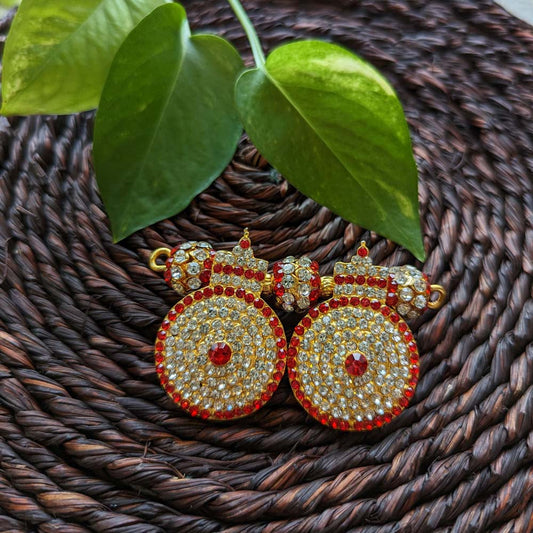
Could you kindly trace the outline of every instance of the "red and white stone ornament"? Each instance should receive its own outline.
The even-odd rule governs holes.
[[[276,297],[276,303],[287,312],[296,311],[305,311],[319,299],[320,295],[321,280],[318,263],[304,256],[298,259],[292,257],[288,257],[273,265],[273,273],[271,289]]]
[[[379,427],[388,422],[405,408],[413,395],[418,378],[418,351],[408,324],[386,303],[396,291],[393,278],[388,275],[387,268],[373,267],[364,244],[350,263],[338,263],[335,268],[333,298],[310,310],[297,327],[289,344],[287,362],[290,383],[296,397],[304,408],[318,421],[335,429],[358,431]]]
[[[166,269],[164,273],[165,280],[169,286],[175,290],[178,294],[183,295],[194,290],[197,290],[208,285],[210,280],[212,264],[212,257],[214,252],[210,244],[203,242],[190,241],[183,243],[172,250],[166,262]]]
[[[335,429],[354,431],[368,431],[389,422],[405,408],[414,394],[419,372],[417,346],[405,319],[414,319],[428,308],[437,309],[444,301],[446,292],[440,285],[430,285],[426,276],[411,266],[389,268],[373,265],[364,241],[350,262],[335,264],[333,277],[320,277],[317,263],[307,258],[288,257],[274,264],[272,276],[267,274],[268,263],[255,257],[246,231],[244,236],[231,251],[213,251],[210,245],[199,242],[185,243],[173,250],[160,248],[151,255],[151,268],[165,272],[165,279],[181,295],[191,291],[169,311],[159,330],[155,347],[156,371],[165,390],[178,405],[192,415],[214,420],[227,420],[251,414],[268,401],[276,390],[287,367],[290,385],[297,399],[308,413],[321,423]],[[261,297],[262,290],[275,296],[276,303],[286,311],[309,311],[296,327],[288,345],[280,319]],[[156,262],[162,254],[169,256],[165,266]],[[318,305],[320,296],[331,297]],[[438,293],[437,301],[430,298],[434,292]]]
[[[283,326],[273,311],[261,297],[261,281],[265,279],[267,262],[254,258],[249,239],[245,236],[232,251],[220,251],[210,256],[209,272],[210,286],[186,296],[169,311],[158,332],[155,350],[156,370],[163,387],[176,403],[190,414],[206,419],[223,420],[238,418],[251,414],[269,400],[277,388],[285,371],[286,341]]]

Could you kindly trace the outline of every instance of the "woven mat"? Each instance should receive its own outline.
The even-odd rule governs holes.
[[[151,249],[187,239],[204,239],[220,247],[231,245],[248,225],[261,256],[271,260],[307,253],[329,274],[335,260],[348,258],[361,238],[368,240],[375,262],[390,265],[413,261],[409,254],[377,236],[349,224],[302,196],[272,171],[245,139],[225,174],[183,213],[113,245],[91,166],[92,114],[55,118],[0,119],[0,281],[0,531],[80,532],[243,531],[319,532],[520,532],[533,531],[533,264],[533,115],[533,31],[490,2],[473,0],[347,1],[247,0],[246,5],[269,49],[290,38],[330,38],[356,51],[378,66],[397,88],[409,118],[420,174],[420,205],[428,259],[423,270],[449,290],[449,302],[438,312],[429,312],[413,325],[422,355],[421,380],[411,406],[391,424],[368,434],[342,434],[312,421],[296,403],[285,380],[270,404],[251,418],[223,425],[190,419],[174,407],[158,384],[152,361],[152,343],[159,323],[177,297],[146,265]],[[194,27],[222,32],[246,52],[244,36],[224,1],[186,2]]]

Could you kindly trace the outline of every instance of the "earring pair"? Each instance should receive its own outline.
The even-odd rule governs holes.
[[[341,430],[369,430],[388,422],[405,408],[413,395],[418,378],[418,352],[415,340],[405,320],[415,318],[427,309],[441,307],[446,293],[442,287],[429,284],[426,276],[411,266],[389,268],[373,265],[364,241],[350,262],[335,264],[333,277],[320,277],[318,264],[306,258],[289,257],[273,265],[273,273],[269,275],[267,261],[255,258],[248,233],[246,232],[232,251],[214,251],[207,242],[186,242],[172,250],[165,248],[156,249],[149,260],[152,270],[164,272],[165,280],[182,298],[168,313],[158,332],[155,347],[156,371],[163,387],[176,404],[193,416],[214,420],[228,420],[249,415],[261,408],[275,392],[286,370],[294,395],[305,410],[322,424]],[[307,312],[296,327],[288,343],[281,320],[261,295],[272,296],[276,305],[287,311]]]

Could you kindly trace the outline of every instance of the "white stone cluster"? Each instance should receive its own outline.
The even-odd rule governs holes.
[[[191,241],[181,244],[171,258],[170,273],[170,280],[172,287],[178,294],[183,295],[188,292],[199,289],[205,284],[200,280],[200,276],[204,268],[204,261],[209,259],[212,248],[210,243]]]
[[[184,310],[171,326],[164,342],[165,364],[169,380],[173,382],[182,399],[187,400],[201,410],[226,411],[244,407],[260,397],[270,381],[275,370],[278,350],[275,336],[267,318],[262,315],[261,311],[237,298],[224,296],[214,296],[213,298],[195,302]],[[207,356],[212,344],[223,342],[230,346],[232,353],[230,361],[224,365],[218,366],[211,363]]]
[[[320,411],[342,420],[358,422],[372,421],[376,417],[389,412],[403,396],[410,379],[410,358],[407,343],[397,325],[392,323],[378,311],[350,306],[330,311],[327,315],[321,314],[304,333],[298,351],[296,368],[304,394]],[[345,364],[347,356],[357,352],[363,353],[368,362],[367,371],[361,376],[352,376],[346,371]]]

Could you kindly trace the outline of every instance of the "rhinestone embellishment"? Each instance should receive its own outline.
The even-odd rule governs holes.
[[[205,260],[204,267],[209,268],[209,286],[185,297],[169,311],[159,330],[155,347],[156,372],[165,391],[183,409],[193,416],[217,420],[237,418],[251,414],[269,400],[277,388],[285,372],[286,344],[285,333],[281,323],[273,311],[261,297],[261,283],[265,278],[268,262],[255,259],[246,234],[232,252],[222,251],[214,253],[195,243],[174,253],[172,260],[177,256],[185,261],[193,254],[211,258]],[[197,273],[198,269],[188,262],[187,272]]]
[[[228,363],[231,357],[232,353],[230,346],[224,342],[217,342],[211,346],[208,352],[208,358],[214,365],[219,366],[224,365]]]
[[[368,363],[366,357],[361,353],[357,352],[348,356],[345,361],[345,367],[347,372],[352,376],[358,377],[363,375],[367,371]]]
[[[439,285],[430,285],[427,276],[410,265],[390,268],[374,265],[364,241],[349,262],[335,263],[333,276],[320,276],[317,263],[306,257],[288,257],[274,264],[272,274],[268,274],[268,262],[254,257],[247,229],[233,250],[214,251],[209,244],[202,242],[187,242],[174,249],[162,248],[155,250],[149,259],[152,270],[164,272],[165,280],[183,297],[168,313],[158,332],[155,347],[156,371],[162,386],[175,403],[191,415],[212,420],[224,420],[244,417],[261,408],[274,394],[286,370],[293,393],[304,409],[319,422],[334,429],[353,431],[368,431],[389,422],[406,408],[415,391],[419,370],[419,356],[415,340],[405,320],[416,318],[427,309],[438,309],[444,302],[446,291]],[[261,297],[262,293],[274,296],[277,305],[287,311],[308,312],[296,327],[288,345],[282,324],[272,309]],[[318,304],[320,297],[331,298]],[[158,262],[164,255],[166,264]]]
[[[269,306],[262,299],[246,298],[250,293],[239,292],[238,296],[230,290],[219,296],[209,287],[184,298],[171,309],[161,327],[156,345],[156,371],[165,390],[179,406],[193,415],[208,419],[228,419],[241,417],[252,413],[269,400],[281,380],[285,367],[285,335],[281,325]]]
[[[413,394],[418,378],[418,351],[408,326],[398,314],[376,300],[353,298],[332,299],[311,310],[295,329],[288,352],[289,379],[295,395],[303,407],[318,421],[335,429],[352,430],[369,430],[388,422],[405,408]]]

